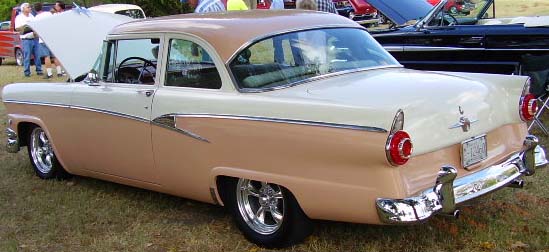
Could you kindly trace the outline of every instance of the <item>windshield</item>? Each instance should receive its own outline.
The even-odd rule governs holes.
[[[398,65],[398,62],[377,43],[365,30],[352,28],[333,28],[331,29],[321,29],[293,32],[270,37],[257,42],[243,50],[231,61],[230,68],[240,89],[271,89],[315,77],[337,72],[392,65]]]

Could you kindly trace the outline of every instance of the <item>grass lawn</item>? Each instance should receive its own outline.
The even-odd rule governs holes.
[[[250,252],[267,251],[246,241],[223,208],[163,194],[89,178],[77,177],[63,181],[44,181],[35,176],[25,151],[15,154],[7,153],[5,147],[6,137],[3,131],[6,126],[5,106],[0,104],[0,211],[0,252],[17,251],[186,251],[246,251]],[[301,244],[281,251],[489,251],[549,251],[549,168],[538,169],[534,177],[525,177],[526,185],[524,189],[507,188],[470,203],[462,208],[462,217],[456,220],[438,216],[424,224],[415,226],[379,226],[321,221],[316,222],[316,232]],[[0,87],[13,82],[40,82],[44,81],[39,75],[24,79],[21,67],[15,66],[13,60],[7,60],[0,68]],[[513,6],[532,5],[537,3],[548,4],[547,0],[515,0]],[[549,140],[539,132],[534,131],[546,146]],[[47,81],[64,81],[64,78],[55,78]],[[512,1],[503,0],[499,7]],[[549,122],[547,115],[545,121]]]

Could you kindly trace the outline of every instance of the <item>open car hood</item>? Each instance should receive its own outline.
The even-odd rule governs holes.
[[[382,13],[393,22],[398,25],[402,25],[406,24],[409,20],[419,20],[427,15],[433,6],[425,0],[367,0],[368,3],[373,6]]]
[[[87,73],[92,69],[101,50],[102,44],[110,30],[119,24],[128,22],[134,20],[126,16],[80,9],[68,11],[29,23],[29,25],[40,37],[61,63],[71,79],[74,79]]]

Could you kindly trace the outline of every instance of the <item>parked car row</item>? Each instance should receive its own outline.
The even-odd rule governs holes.
[[[5,86],[1,93],[7,116],[7,150],[14,153],[26,146],[35,173],[42,179],[62,178],[70,174],[97,178],[225,206],[246,238],[264,247],[283,247],[300,242],[312,232],[312,219],[378,224],[416,224],[439,214],[458,216],[460,204],[505,187],[523,187],[522,176],[533,175],[537,166],[547,165],[544,150],[538,146],[538,139],[527,132],[527,122],[533,119],[537,109],[536,97],[529,92],[530,80],[525,76],[491,75],[475,73],[425,72],[405,68],[371,36],[364,27],[347,18],[332,14],[297,10],[272,12],[258,11],[179,15],[128,22],[128,18],[102,13],[81,14],[74,12],[31,24],[55,53],[59,54],[72,81],[68,83],[19,83]],[[388,32],[375,34],[377,40],[398,57],[406,57],[408,52],[461,51],[492,44],[490,39],[460,27],[496,27],[485,20],[463,20],[445,15],[445,0],[433,7],[425,1],[367,0],[399,26]],[[52,28],[61,23],[72,27],[74,48],[68,54]],[[539,29],[509,24],[508,29],[534,34]],[[410,19],[422,17],[415,26],[400,26]],[[404,9],[414,13],[393,14]],[[456,65],[448,59],[443,62],[450,66]],[[527,41],[524,36],[512,41]],[[499,29],[504,41],[508,36]]]

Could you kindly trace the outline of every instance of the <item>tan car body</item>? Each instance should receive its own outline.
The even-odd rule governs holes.
[[[130,87],[111,84],[94,87],[83,84],[19,84],[6,86],[2,94],[9,120],[8,128],[16,134],[12,139],[24,147],[30,124],[41,126],[51,140],[56,157],[68,172],[162,192],[205,202],[222,204],[217,183],[221,175],[280,184],[292,193],[307,216],[311,218],[362,223],[382,224],[375,202],[381,198],[401,199],[416,196],[433,187],[441,166],[450,165],[456,168],[458,178],[469,176],[484,168],[500,163],[513,154],[525,150],[526,124],[520,120],[518,105],[526,78],[465,74],[440,74],[403,70],[398,66],[367,70],[342,76],[329,76],[284,90],[254,94],[239,93],[227,73],[228,65],[235,54],[257,39],[282,32],[319,27],[345,27],[358,28],[357,24],[345,18],[325,13],[293,11],[269,11],[202,15],[198,14],[169,17],[126,23],[113,29],[108,39],[143,36],[159,36],[164,44],[164,34],[194,39],[210,50],[222,77],[223,86],[220,90],[204,91],[193,89],[174,90],[162,86],[164,76],[158,75],[154,86],[142,86]],[[418,150],[405,166],[394,167],[387,159],[385,147],[390,136],[393,119],[399,109],[413,116],[405,119],[404,129],[410,131]],[[466,169],[461,166],[461,141],[486,133],[488,158]],[[144,92],[144,88],[152,90],[153,96],[144,99],[150,102],[144,107],[130,107],[122,101],[108,100],[108,92],[124,90],[137,96]],[[487,116],[466,132],[449,127],[459,119],[458,104],[462,104],[470,114]],[[394,103],[384,100],[391,91],[371,80],[385,79],[387,86],[396,85],[391,79],[406,80],[406,76],[414,76],[404,95],[395,92]],[[425,95],[433,78],[445,79],[448,90],[430,101],[413,98]],[[354,90],[372,89],[374,94],[367,99],[361,94],[344,93],[322,94],[327,90]],[[79,90],[91,89],[98,98],[85,106],[80,104],[90,101],[78,96]],[[184,105],[159,103],[151,100],[175,97],[179,93]],[[435,124],[427,118],[416,116],[422,114],[441,120]],[[464,96],[451,99],[453,92],[461,92]],[[159,66],[166,64],[161,56]],[[161,46],[160,55],[166,54]]]

